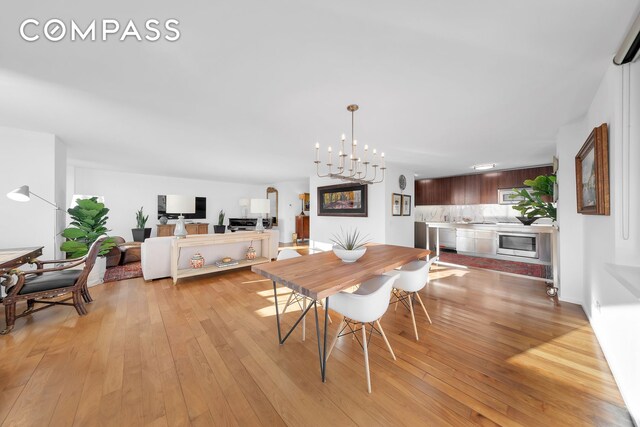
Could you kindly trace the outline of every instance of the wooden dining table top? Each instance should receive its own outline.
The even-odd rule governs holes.
[[[4,249],[0,249],[0,269],[10,269],[26,263],[42,254],[43,246],[37,247],[20,248]]]
[[[354,263],[345,263],[330,251],[252,266],[252,271],[290,288],[303,295],[317,300],[325,298],[358,284],[376,275],[382,274],[415,260],[426,257],[430,254],[430,250],[391,245],[367,245],[367,251],[361,258]]]

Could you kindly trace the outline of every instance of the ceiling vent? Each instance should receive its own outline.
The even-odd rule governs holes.
[[[640,49],[640,15],[638,15],[630,30],[625,37],[618,51],[613,59],[613,63],[617,65],[622,65],[636,60]]]

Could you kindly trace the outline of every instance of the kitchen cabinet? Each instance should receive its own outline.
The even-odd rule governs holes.
[[[418,181],[415,187],[416,201],[416,205],[446,205],[451,204],[451,178],[438,178],[436,179],[427,179]]]
[[[495,171],[484,173],[440,178],[415,180],[415,191],[416,205],[459,205],[492,204],[498,203],[498,189],[521,187],[526,179],[533,179],[540,175],[547,175],[552,173],[552,166],[546,166],[513,170]]]
[[[498,188],[502,189],[507,188],[524,187],[524,181],[528,179],[533,179],[540,175],[550,174],[554,171],[550,165],[545,167],[540,167],[520,169],[505,171],[501,171],[499,178]]]
[[[465,176],[456,176],[448,178],[450,181],[450,190],[451,196],[449,204],[456,205],[465,205]]]
[[[483,203],[481,200],[481,196],[482,174],[464,175],[464,204],[469,205],[474,204],[478,204]]]
[[[500,174],[500,172],[492,172],[479,175],[481,180],[479,194],[480,192],[480,204],[498,204],[498,185]]]

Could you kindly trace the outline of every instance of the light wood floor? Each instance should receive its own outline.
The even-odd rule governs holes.
[[[534,426],[631,425],[630,419],[592,331],[580,307],[564,303],[559,304],[545,296],[543,283],[487,271],[437,268],[423,298],[434,324],[430,326],[418,308],[420,342],[414,340],[409,315],[402,307],[388,310],[382,322],[398,360],[392,361],[380,337],[373,337],[370,349],[373,394],[367,395],[361,347],[349,338],[341,338],[329,360],[327,383],[320,382],[313,316],[309,317],[306,342],[297,330],[283,347],[277,344],[271,284],[248,270],[184,280],[175,288],[168,279],[146,283],[140,278],[91,288],[95,302],[87,307],[90,315],[80,318],[72,308],[58,307],[34,314],[31,319],[19,319],[12,335],[0,337],[0,421],[6,426],[83,426],[102,425],[127,426],[288,425],[292,426],[405,425],[529,425]],[[285,316],[285,322],[294,322],[294,313]],[[288,290],[281,290],[283,304]]]

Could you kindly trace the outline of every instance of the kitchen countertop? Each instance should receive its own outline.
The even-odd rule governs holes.
[[[455,222],[441,222],[419,221],[415,221],[424,223],[429,227],[437,228],[460,229],[472,229],[498,231],[524,232],[533,233],[554,233],[558,231],[558,227],[550,224],[534,224],[527,226],[515,223],[477,223]]]

